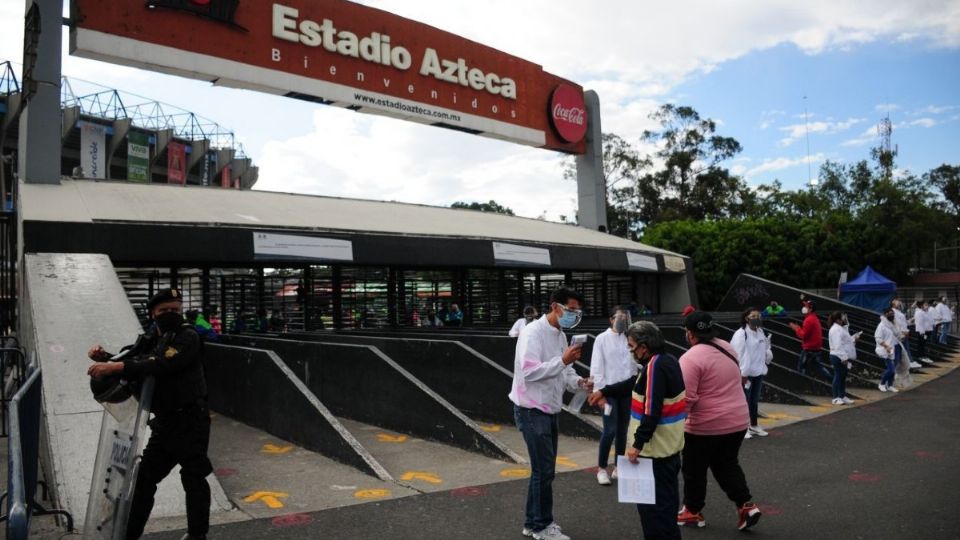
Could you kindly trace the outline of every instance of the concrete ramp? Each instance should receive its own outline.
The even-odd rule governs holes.
[[[56,505],[72,514],[78,529],[82,529],[104,410],[92,397],[86,372],[90,362],[85,355],[92,344],[101,343],[107,350],[115,351],[132,342],[142,330],[108,256],[94,254],[26,254],[20,328],[21,344],[37,359],[44,371],[41,455]],[[152,517],[176,517],[185,515],[184,498],[178,475],[175,471],[160,485]],[[231,508],[217,479],[212,475],[208,479],[212,493],[212,519]]]
[[[273,351],[207,343],[204,364],[208,379],[211,409],[227,416],[351,466],[385,481],[394,480],[389,474],[333,415]]]
[[[377,348],[368,345],[312,342],[242,336],[223,336],[227,343],[274,351],[306,385],[335,415],[448,444],[495,458],[525,464],[525,459],[482,430],[480,426]]]

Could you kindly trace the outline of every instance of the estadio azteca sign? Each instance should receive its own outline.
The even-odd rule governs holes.
[[[545,71],[538,65],[435,28],[379,10],[344,0],[283,0],[278,2],[247,0],[135,0],[120,1],[75,0],[76,23],[71,33],[72,54],[211,81],[219,85],[246,88],[456,129],[510,141],[572,153],[585,152],[586,115],[582,87]]]

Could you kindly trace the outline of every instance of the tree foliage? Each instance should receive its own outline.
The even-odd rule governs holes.
[[[502,214],[511,216],[515,215],[512,209],[501,205],[494,200],[483,203],[477,202],[466,202],[458,201],[451,204],[450,208],[464,209]]]
[[[904,281],[918,269],[933,266],[933,245],[958,245],[958,252],[941,255],[950,265],[960,268],[960,166],[943,164],[920,177],[908,173],[894,175],[893,154],[872,149],[870,159],[848,164],[827,161],[821,166],[818,184],[787,191],[779,181],[752,187],[723,166],[743,150],[738,140],[716,133],[717,125],[690,107],[667,104],[650,115],[661,127],[644,133],[638,142],[653,150],[645,154],[638,145],[612,133],[603,135],[604,173],[607,187],[609,232],[692,257],[701,304],[709,309],[717,304],[739,273],[746,272],[798,287],[835,287],[840,271],[857,272],[868,263],[895,281]],[[576,168],[568,161],[564,176],[575,179]]]

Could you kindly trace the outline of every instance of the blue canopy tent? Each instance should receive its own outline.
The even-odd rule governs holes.
[[[840,298],[842,302],[862,307],[879,313],[889,305],[896,293],[896,283],[888,279],[868,266],[862,272],[851,281],[841,284],[840,289]]]

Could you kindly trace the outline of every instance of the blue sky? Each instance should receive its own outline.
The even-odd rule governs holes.
[[[832,0],[724,0],[686,0],[664,3],[609,0],[586,8],[574,0],[488,0],[484,2],[437,0],[363,0],[368,4],[451,32],[537,63],[600,94],[603,128],[636,142],[643,152],[656,150],[638,143],[641,132],[655,127],[647,116],[665,102],[688,105],[721,122],[719,133],[739,139],[745,151],[727,166],[753,184],[780,179],[787,188],[798,188],[807,181],[803,95],[809,110],[810,153],[814,175],[823,159],[851,162],[866,158],[876,141],[876,123],[889,111],[894,127],[893,140],[899,147],[898,167],[920,174],[942,163],[960,163],[960,0],[866,0],[843,2]],[[576,214],[576,184],[563,179],[564,156],[547,151],[387,118],[159,74],[65,55],[63,73],[182,107],[231,128],[261,171],[256,189],[440,205],[494,199],[523,216],[553,219]],[[22,58],[22,2],[0,2],[0,60]]]
[[[892,142],[900,148],[896,166],[918,175],[943,163],[960,164],[960,56],[956,49],[932,48],[929,44],[884,42],[810,55],[789,43],[723,63],[712,71],[691,78],[676,88],[675,102],[693,105],[702,115],[722,121],[718,133],[736,138],[745,148],[739,158],[728,165],[748,178],[750,184],[769,183],[778,178],[788,188],[797,188],[807,181],[804,104],[808,109],[810,151],[813,177],[823,159],[848,163],[869,158],[869,149],[879,144],[876,126],[888,112],[894,128]]]

